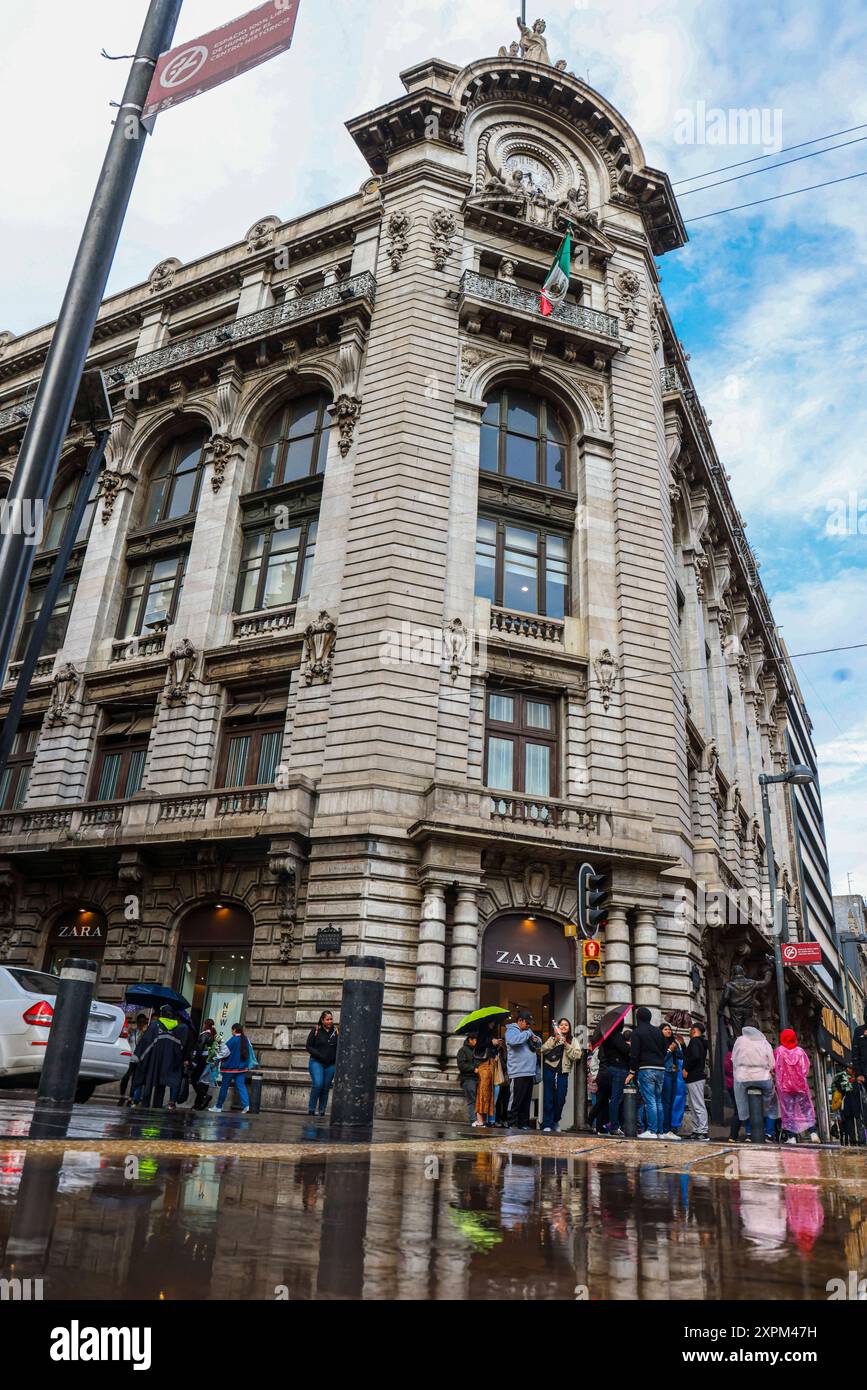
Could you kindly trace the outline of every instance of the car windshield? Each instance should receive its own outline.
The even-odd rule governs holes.
[[[59,978],[48,973],[25,968],[7,967],[8,973],[21,988],[30,993],[39,994],[49,994],[56,997],[59,982]]]

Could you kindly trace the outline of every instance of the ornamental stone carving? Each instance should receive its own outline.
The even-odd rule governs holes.
[[[45,716],[45,722],[50,727],[65,724],[70,716],[73,702],[76,695],[81,677],[72,663],[67,662],[58,670],[53,679],[49,706]]]
[[[456,217],[445,209],[438,209],[430,216],[429,225],[433,236],[429,246],[433,254],[435,270],[442,271],[445,267],[454,250],[453,240],[457,227]]]
[[[115,469],[106,468],[101,475],[101,491],[102,511],[101,516],[102,524],[106,525],[111,520],[117,498],[123,486],[123,478],[120,472]]]
[[[483,363],[496,357],[497,353],[485,349],[474,344],[464,344],[461,353],[459,376],[459,389],[463,390],[471,373]]]
[[[412,224],[412,218],[405,211],[394,211],[387,222],[386,235],[387,251],[393,271],[398,271],[409,245],[408,234]]]
[[[554,67],[557,71],[564,71],[566,67],[566,60],[562,59],[555,63],[551,60],[545,35],[547,27],[545,19],[536,19],[531,28],[519,16],[517,23],[521,39],[512,42],[508,47],[500,46],[498,57],[520,57],[527,61]]]
[[[167,679],[164,700],[165,704],[171,707],[185,704],[187,702],[196,656],[196,650],[189,638],[184,638],[173,646],[169,653]]]
[[[604,648],[593,664],[604,710],[608,710],[617,679],[617,663],[609,649]]]
[[[178,269],[182,266],[182,262],[176,258],[169,258],[158,263],[151,272],[148,278],[149,289],[151,294],[156,294],[164,292],[172,287]]]
[[[463,665],[467,662],[469,643],[469,635],[461,619],[455,617],[446,631],[446,645],[450,679],[452,683],[456,681]]]
[[[245,238],[247,245],[248,254],[254,254],[266,250],[274,244],[277,229],[281,224],[281,219],[273,215],[269,215],[255,223],[247,232]]]
[[[15,335],[10,330],[5,330],[0,333],[0,357],[1,359],[9,346],[14,340]]]
[[[278,945],[281,963],[287,963],[290,959],[295,940],[299,867],[298,861],[291,853],[284,851],[273,851],[269,854],[268,863],[269,871],[277,881],[276,901],[278,909]]]
[[[341,394],[328,409],[337,424],[339,432],[339,449],[342,457],[346,457],[352,446],[356,424],[361,412],[362,402],[360,398],[354,395]]]
[[[304,633],[304,654],[303,665],[305,682],[309,686],[317,682],[330,683],[333,664],[333,655],[336,638],[336,626],[327,612],[322,611],[316,622],[309,625]]]
[[[639,312],[639,300],[641,288],[641,281],[638,275],[631,270],[623,270],[616,276],[615,283],[619,296],[619,306],[627,331],[633,331]]]
[[[15,916],[15,880],[10,864],[5,861],[0,866],[0,927],[7,927],[13,924]]]
[[[218,433],[211,436],[209,443],[209,449],[212,462],[212,472],[211,483],[214,494],[218,494],[225,479],[228,463],[231,457],[232,451],[236,444],[243,442],[235,439],[228,435]]]

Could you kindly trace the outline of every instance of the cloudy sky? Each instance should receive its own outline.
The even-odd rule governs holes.
[[[762,575],[791,653],[856,647],[797,657],[795,663],[816,731],[835,891],[867,890],[867,651],[856,648],[867,640],[867,462],[863,402],[866,398],[867,177],[692,223],[690,245],[662,261],[663,287],[762,565]],[[838,131],[838,150],[766,172],[766,165],[821,149],[821,142],[717,175],[720,180],[761,168],[761,173],[681,198],[685,219],[867,170],[867,88],[863,80],[867,11],[864,0],[767,0],[761,5],[742,0],[539,0],[552,50],[624,112],[642,138],[649,161],[681,180]],[[251,223],[269,212],[288,218],[357,189],[366,170],[343,121],[401,93],[397,72],[430,55],[464,64],[515,37],[515,0],[303,0],[293,53],[163,117],[146,154],[109,288],[140,282],[167,255],[186,261],[242,236]],[[0,327],[18,333],[55,317],[108,134],[111,99],[119,99],[127,67],[99,56],[134,49],[146,0],[81,0],[75,5],[4,0],[0,121],[5,135]],[[188,40],[243,11],[245,0],[185,0],[176,40]],[[765,112],[765,128],[752,143],[715,113],[748,108]]]

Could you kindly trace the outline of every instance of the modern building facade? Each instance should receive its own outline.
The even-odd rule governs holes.
[[[339,1007],[346,955],[381,954],[388,964],[379,1100],[384,1114],[443,1114],[457,1105],[452,1029],[478,1003],[530,1004],[539,1025],[576,1010],[576,870],[584,860],[611,875],[602,977],[589,985],[588,1016],[631,1000],[668,1017],[713,1019],[734,961],[762,970],[770,936],[757,777],[805,754],[793,674],[660,289],[656,260],[686,242],[668,176],[647,166],[637,135],[605,99],[551,58],[538,28],[516,47],[462,69],[435,59],[402,73],[403,95],[348,124],[371,170],[359,193],[291,222],[261,216],[242,240],[188,266],[166,258],[142,284],[104,302],[89,361],[104,371],[115,409],[108,460],[74,549],[0,802],[0,958],[54,967],[71,949],[99,954],[104,997],[145,976],[177,985],[225,1025],[243,1013],[263,1064],[270,1103],[296,1103],[306,1088],[305,1033],[325,1006]],[[837,970],[833,932],[809,917],[827,885],[820,873],[805,887],[804,831],[782,789],[774,788],[774,839],[791,935],[822,932],[829,982]],[[51,329],[0,338],[0,473],[10,477]],[[67,517],[87,440],[70,436],[20,627],[19,657]],[[567,227],[576,245],[568,300],[542,317],[538,291]],[[792,999],[802,1027],[813,1028],[821,985],[795,970]],[[808,804],[811,849],[824,849],[820,803]],[[13,661],[1,694],[7,706],[17,671]]]

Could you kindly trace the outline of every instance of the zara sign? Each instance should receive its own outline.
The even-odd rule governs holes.
[[[534,917],[516,913],[502,915],[489,925],[484,934],[482,952],[482,974],[524,979],[555,980],[571,981],[575,979],[575,957],[573,940],[565,936],[562,925],[546,917]]]

